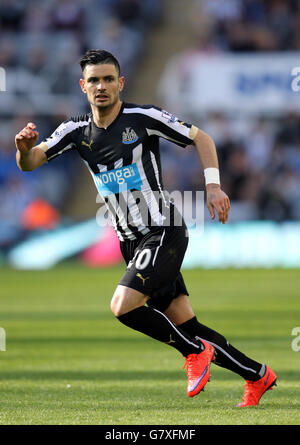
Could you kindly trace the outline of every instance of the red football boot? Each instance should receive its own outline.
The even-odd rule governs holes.
[[[183,368],[187,367],[188,384],[187,389],[187,393],[190,398],[196,395],[202,390],[204,390],[204,387],[208,381],[210,376],[210,364],[213,359],[214,355],[214,347],[205,341],[201,340],[205,348],[201,353],[197,354],[191,354],[187,356],[185,364]]]
[[[276,381],[277,377],[275,373],[266,365],[266,370],[265,374],[262,378],[257,381],[252,381],[246,380],[246,384],[244,385],[245,389],[243,397],[243,401],[235,406],[239,407],[243,407],[254,406],[258,405],[260,399],[264,393],[268,390],[272,390],[273,385],[276,385]]]

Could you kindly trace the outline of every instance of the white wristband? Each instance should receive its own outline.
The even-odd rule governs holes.
[[[204,168],[205,184],[207,185],[211,183],[218,184],[220,185],[220,180],[219,169],[217,168],[206,168],[205,170]]]

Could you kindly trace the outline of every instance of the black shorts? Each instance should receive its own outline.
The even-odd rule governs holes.
[[[172,300],[182,294],[189,295],[182,276],[180,270],[188,244],[188,238],[187,229],[185,225],[182,226],[166,227],[160,227],[153,229],[139,240],[120,242],[121,251],[127,265],[126,271],[118,284],[137,290],[151,298],[146,302],[150,306],[162,311],[166,310]]]

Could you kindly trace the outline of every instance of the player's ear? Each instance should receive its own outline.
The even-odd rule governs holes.
[[[125,80],[124,76],[121,76],[119,79],[119,91],[120,93],[123,89],[124,88]]]
[[[84,79],[80,79],[79,81],[81,89],[82,89],[83,93],[87,94],[86,93],[86,91]]]

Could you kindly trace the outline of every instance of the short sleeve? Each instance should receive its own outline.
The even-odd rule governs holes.
[[[157,107],[153,107],[148,110],[148,116],[149,116],[147,129],[146,129],[149,136],[154,135],[164,138],[173,142],[180,146],[185,147],[188,145],[192,144],[195,137],[198,129],[193,125],[186,123],[167,111]]]
[[[57,129],[52,133],[50,137],[46,138],[43,142],[42,146],[46,148],[44,150],[47,157],[47,160],[50,161],[56,157],[76,147],[76,144],[74,140],[74,132],[76,128],[73,121],[69,120],[64,122],[57,127]]]

